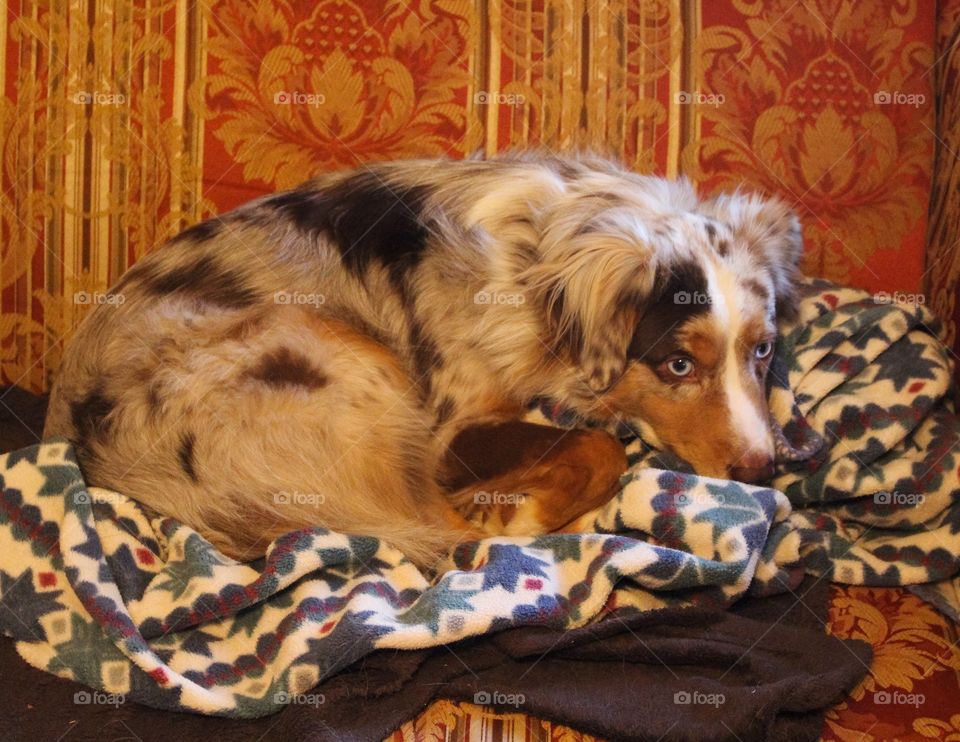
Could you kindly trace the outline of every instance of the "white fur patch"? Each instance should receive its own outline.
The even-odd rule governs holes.
[[[705,264],[712,314],[726,331],[726,340],[722,373],[723,384],[733,428],[739,432],[746,450],[765,451],[769,449],[770,432],[768,422],[749,395],[743,385],[744,370],[741,359],[743,349],[739,347],[741,333],[744,325],[745,309],[744,305],[745,295],[731,272],[708,259]]]

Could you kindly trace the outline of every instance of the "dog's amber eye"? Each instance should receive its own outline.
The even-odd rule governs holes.
[[[755,357],[761,360],[767,358],[771,353],[773,349],[773,343],[770,341],[762,341],[755,348]]]
[[[684,357],[678,357],[668,362],[667,367],[672,374],[678,377],[685,377],[691,374],[694,369],[694,365],[691,359]]]

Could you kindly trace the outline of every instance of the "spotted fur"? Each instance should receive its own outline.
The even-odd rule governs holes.
[[[738,193],[701,202],[687,182],[639,176],[601,158],[521,155],[487,161],[391,163],[331,174],[192,227],[133,267],[115,287],[125,301],[95,308],[68,347],[53,394],[46,433],[73,439],[89,482],[126,492],[155,510],[186,521],[235,558],[253,558],[279,533],[309,525],[381,536],[426,565],[459,540],[477,535],[437,485],[438,469],[451,441],[468,427],[514,420],[533,397],[550,397],[591,418],[637,420],[651,441],[672,449],[704,474],[760,479],[773,451],[764,398],[766,364],[757,350],[774,337],[776,315],[792,305],[801,245],[797,219],[780,202]],[[539,497],[536,511],[511,515],[511,529],[555,526],[574,511],[568,492],[550,519],[549,498]]]

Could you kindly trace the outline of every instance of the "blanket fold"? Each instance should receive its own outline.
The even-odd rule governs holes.
[[[868,671],[871,647],[859,641],[842,641],[822,633],[828,592],[827,583],[810,578],[795,594],[766,599],[765,610],[755,610],[756,599],[727,613],[699,608],[669,608],[602,621],[567,632],[535,627],[514,629],[440,649],[411,652],[376,652],[310,691],[316,705],[291,705],[280,717],[275,731],[285,739],[337,739],[343,742],[378,742],[437,698],[493,705],[500,711],[525,713],[610,739],[654,740],[818,740],[824,708],[841,699]]]
[[[316,529],[293,532],[274,542],[264,560],[240,565],[216,552],[200,535],[171,519],[153,517],[121,494],[86,486],[68,442],[55,440],[0,456],[0,630],[16,639],[19,653],[33,666],[157,707],[250,718],[275,712],[295,696],[377,649],[422,649],[521,626],[575,629],[608,616],[695,604],[720,610],[747,594],[764,595],[794,589],[806,573],[853,584],[894,585],[942,581],[960,571],[960,502],[955,447],[960,429],[949,400],[951,365],[924,308],[875,303],[864,293],[810,281],[796,325],[784,328],[770,376],[770,410],[781,431],[777,477],[769,488],[695,476],[681,461],[645,446],[643,425],[625,422],[631,465],[620,494],[594,514],[594,534],[489,539],[459,548],[452,569],[431,582],[393,548],[375,540]],[[544,403],[531,414],[562,425],[585,424]]]
[[[421,650],[377,650],[298,697],[292,697],[278,716],[242,720],[166,712],[90,693],[81,685],[39,671],[23,663],[12,651],[12,642],[0,642],[0,692],[4,699],[4,713],[0,714],[0,737],[18,739],[28,728],[36,739],[59,738],[93,742],[118,735],[145,740],[202,739],[210,735],[223,742],[257,739],[336,739],[342,742],[379,742],[416,716],[433,699],[446,698],[485,703],[499,701],[501,709],[529,714],[615,739],[657,739],[662,717],[671,720],[664,741],[701,739],[704,714],[712,710],[713,722],[705,738],[719,730],[743,739],[815,740],[822,729],[824,706],[837,699],[866,672],[870,648],[861,642],[836,640],[823,634],[829,589],[826,581],[811,577],[792,594],[743,599],[728,614],[694,606],[616,617],[566,632],[536,627],[512,629],[446,646]],[[447,722],[447,735],[460,738],[469,714],[475,722],[481,712],[466,706],[463,715]],[[705,676],[715,683],[713,699],[699,714],[689,708],[708,699],[701,688]],[[664,675],[680,689],[669,699],[660,684]],[[764,707],[754,714],[731,709],[734,703]],[[797,647],[810,646],[795,668]],[[539,722],[527,717],[529,728],[539,730]],[[759,641],[760,651],[744,651]],[[749,695],[744,692],[745,678],[751,684]]]

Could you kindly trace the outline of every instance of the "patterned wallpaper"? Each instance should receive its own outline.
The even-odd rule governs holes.
[[[107,287],[133,262],[183,227],[268,191],[289,187],[316,173],[370,161],[415,156],[463,156],[531,145],[557,150],[585,147],[620,157],[640,172],[691,176],[705,192],[742,185],[780,194],[799,209],[805,223],[807,271],[876,290],[916,292],[926,283],[924,243],[935,135],[933,106],[936,10],[934,0],[803,0],[475,0],[272,2],[261,0],[83,0],[69,2],[11,0],[0,15],[0,69],[4,73],[0,112],[0,381],[42,390],[57,368],[62,343]]]

